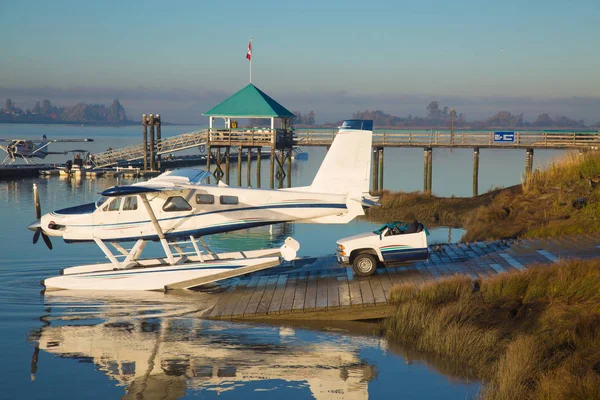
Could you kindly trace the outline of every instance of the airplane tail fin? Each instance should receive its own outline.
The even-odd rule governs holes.
[[[48,155],[48,142],[49,142],[45,134],[44,134],[40,143],[38,147],[39,150],[35,153],[39,156],[37,157],[45,158],[46,155]]]
[[[309,192],[339,194],[363,194],[368,197],[370,181],[373,120],[346,120],[340,128],[311,185],[301,189]]]

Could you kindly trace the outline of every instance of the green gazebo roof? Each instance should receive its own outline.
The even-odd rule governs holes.
[[[296,116],[265,93],[252,84],[248,85],[213,108],[204,114],[207,116],[230,117],[251,117],[264,118],[268,117],[293,118]]]

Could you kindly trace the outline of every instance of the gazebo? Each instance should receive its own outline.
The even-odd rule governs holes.
[[[225,129],[237,128],[231,124],[233,118],[261,119],[265,118],[269,118],[271,122],[271,129],[276,129],[276,120],[281,120],[280,129],[289,129],[292,125],[292,121],[295,115],[268,95],[254,85],[250,83],[239,91],[222,102],[204,114],[209,117],[209,128],[213,129],[213,122],[215,118],[223,118],[225,121]]]
[[[261,150],[263,146],[270,147],[271,159],[270,171],[272,188],[274,184],[275,164],[277,164],[277,176],[281,178],[287,176],[290,187],[291,158],[293,142],[293,121],[295,115],[268,95],[251,83],[246,86],[204,114],[209,117],[209,125],[207,141],[207,168],[210,172],[211,161],[215,160],[215,175],[219,181],[223,176],[229,184],[229,162],[231,147],[238,147],[238,185],[241,186],[241,170],[242,150],[246,149],[248,160],[248,183],[250,187],[250,159],[254,148],[257,159],[257,186],[260,187],[260,170]],[[238,119],[270,119],[270,127],[238,127]],[[223,118],[225,127],[219,128],[214,127],[214,120]],[[284,168],[284,163],[288,162],[287,174]],[[225,171],[220,167],[225,163]],[[224,150],[223,157],[220,150]],[[280,150],[279,155],[275,150]]]

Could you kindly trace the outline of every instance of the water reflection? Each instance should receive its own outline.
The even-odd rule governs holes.
[[[273,390],[282,385],[309,391],[316,399],[368,399],[368,384],[377,376],[376,367],[360,357],[360,349],[367,347],[379,348],[386,345],[376,338],[322,334],[315,340],[307,341],[292,328],[207,321],[195,318],[211,307],[209,295],[197,294],[182,296],[155,293],[139,294],[133,299],[119,298],[117,294],[111,294],[100,300],[86,301],[85,297],[72,293],[45,296],[49,314],[42,319],[48,324],[29,336],[38,343],[31,372],[41,374],[36,361],[40,350],[57,356],[95,364],[98,370],[125,388],[125,399],[176,399],[185,396],[187,390],[220,393],[241,391],[245,388],[255,390]]]

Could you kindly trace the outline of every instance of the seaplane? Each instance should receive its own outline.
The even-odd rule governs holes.
[[[34,206],[37,218],[28,228],[34,232],[33,240],[34,244],[42,237],[49,249],[53,248],[49,237],[61,237],[67,243],[96,243],[110,262],[65,268],[60,276],[44,279],[43,284],[47,290],[73,289],[78,290],[154,290],[187,289],[271,267],[281,264],[280,257],[287,261],[294,260],[300,244],[289,236],[280,249],[267,249],[221,254],[214,254],[203,240],[204,236],[255,227],[287,222],[325,224],[344,224],[365,213],[364,209],[377,204],[377,199],[369,195],[372,142],[372,120],[346,120],[342,125],[310,186],[271,190],[265,189],[230,187],[222,182],[215,185],[203,184],[204,179],[211,173],[196,169],[184,169],[169,171],[147,181],[125,186],[115,186],[104,190],[96,202],[63,209],[42,215],[37,188],[34,184]],[[160,242],[165,258],[140,259],[142,252],[149,241]],[[129,250],[122,243],[134,243]],[[114,254],[106,244],[111,245],[118,254]]]
[[[70,152],[85,152],[85,150],[68,150],[60,152],[52,152],[48,151],[48,147],[51,143],[66,142],[93,142],[93,139],[88,138],[80,139],[47,139],[45,133],[39,143],[37,143],[32,140],[22,139],[4,139],[0,138],[0,143],[8,143],[5,145],[0,145],[0,150],[3,150],[7,154],[0,165],[14,163],[17,158],[22,158],[28,165],[31,158],[45,159],[49,154],[66,154]]]

